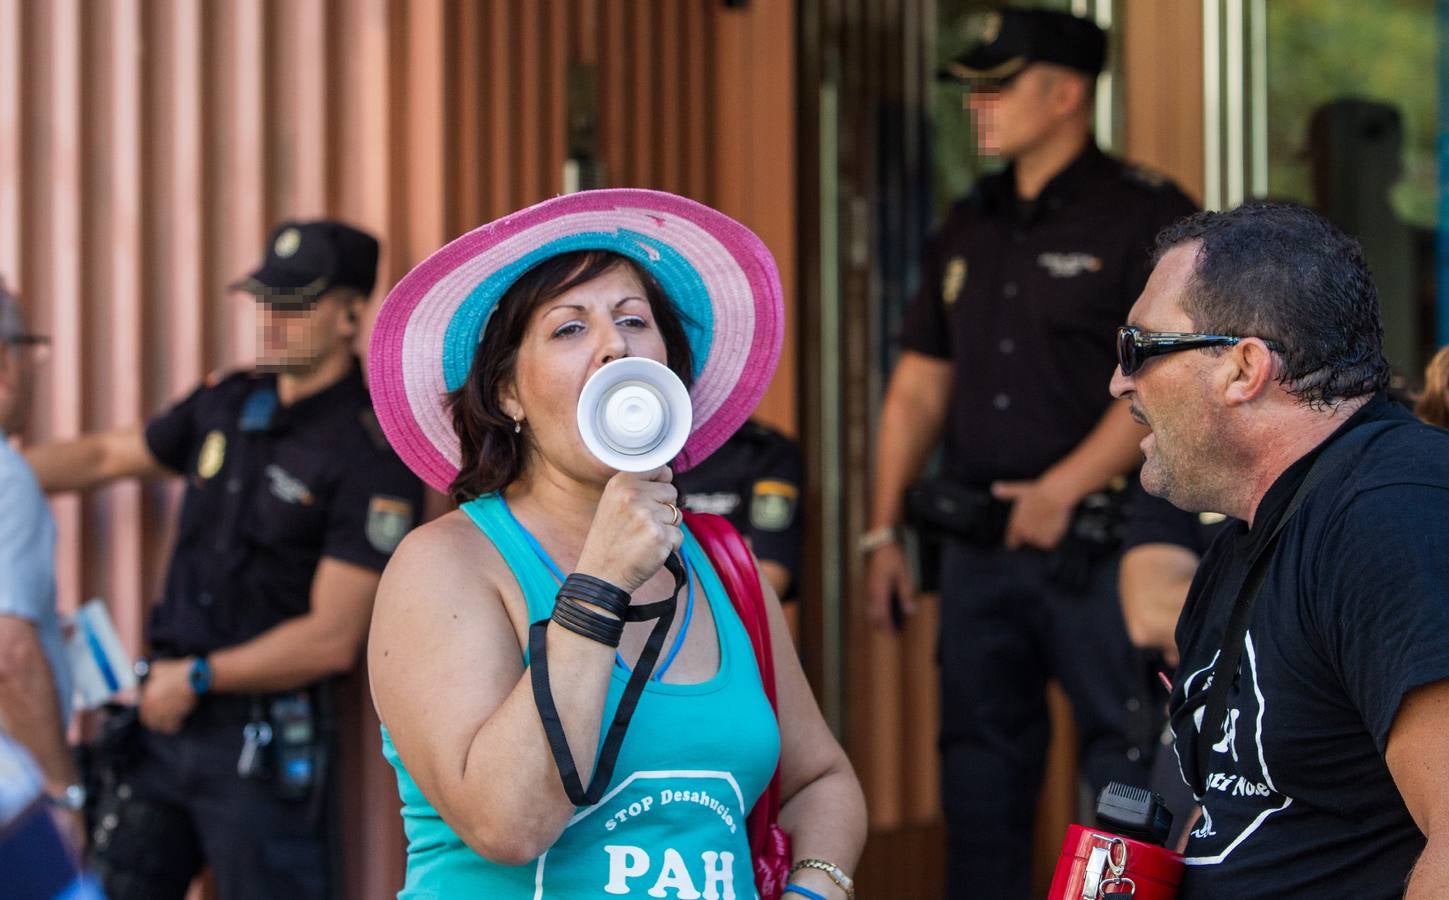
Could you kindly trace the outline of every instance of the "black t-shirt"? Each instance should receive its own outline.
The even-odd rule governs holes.
[[[1050,182],[1033,202],[1023,204],[1017,197],[1012,169],[983,179],[970,196],[955,205],[924,251],[921,286],[902,324],[902,348],[953,362],[952,396],[946,431],[944,473],[969,484],[981,485],[1002,478],[1035,478],[1074,448],[1096,424],[1112,400],[1106,388],[1115,366],[1114,334],[1146,282],[1155,235],[1164,226],[1195,211],[1192,203],[1171,181],[1104,155],[1093,144]]]
[[[148,423],[144,437],[152,454],[163,465],[186,476],[187,485],[162,601],[153,612],[149,639],[159,655],[200,654],[240,643],[310,609],[310,588],[318,562],[325,556],[380,571],[401,538],[416,523],[423,496],[421,483],[391,451],[378,425],[358,366],[339,382],[288,407],[278,406],[275,375],[242,372],[201,388]]]
[[[756,558],[777,563],[787,568],[792,582],[784,600],[796,598],[804,523],[798,513],[803,471],[801,451],[796,441],[758,422],[750,421],[700,464],[675,476],[683,507],[693,512],[712,513],[726,517],[749,541]]]
[[[1329,441],[1366,422],[1402,421],[1349,455],[1306,498],[1277,541],[1250,622],[1238,676],[1229,694],[1227,716],[1215,735],[1203,815],[1187,848],[1188,868],[1178,897],[1398,897],[1424,843],[1393,782],[1383,756],[1391,727],[1405,693],[1449,676],[1449,432],[1425,426],[1380,395],[1360,410]],[[1193,761],[1203,713],[1181,714],[1188,699],[1205,691],[1231,610],[1253,559],[1306,475],[1317,450],[1288,469],[1264,496],[1252,531],[1236,522],[1219,536],[1203,559],[1175,636],[1183,657],[1171,702],[1178,760]]]

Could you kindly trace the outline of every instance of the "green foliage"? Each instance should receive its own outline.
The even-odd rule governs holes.
[[[1399,108],[1404,124],[1404,170],[1390,201],[1401,218],[1429,229],[1437,223],[1438,181],[1436,144],[1438,131],[1436,67],[1439,37],[1433,0],[1268,0],[1268,70],[1269,190],[1272,195],[1312,202],[1308,165],[1303,153],[1310,116],[1319,104],[1347,96],[1386,102]]]

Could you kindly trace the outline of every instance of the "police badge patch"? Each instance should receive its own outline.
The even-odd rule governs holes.
[[[301,232],[295,228],[287,228],[277,236],[273,248],[276,255],[281,258],[289,258],[295,255],[300,248],[301,242]]]
[[[984,14],[979,23],[979,38],[982,45],[989,45],[994,44],[1000,35],[1003,19],[1002,14],[997,11],[991,11]]]
[[[945,305],[949,307],[956,302],[965,283],[967,272],[967,263],[962,257],[953,257],[948,263],[942,279],[942,298]]]
[[[225,434],[219,430],[213,430],[207,434],[199,454],[197,462],[197,474],[202,480],[210,479],[221,469],[225,459],[226,441]]]
[[[788,482],[777,480],[762,480],[755,483],[750,510],[750,518],[752,526],[763,531],[781,531],[789,527],[793,520],[798,491],[796,486]]]
[[[1102,270],[1103,264],[1100,258],[1091,254],[1079,252],[1066,252],[1056,253],[1048,252],[1038,255],[1037,263],[1054,278],[1073,278],[1086,273],[1096,273]]]
[[[370,500],[365,531],[367,539],[373,548],[382,553],[389,554],[394,551],[413,524],[413,508],[411,503],[399,498],[382,495],[375,495]]]

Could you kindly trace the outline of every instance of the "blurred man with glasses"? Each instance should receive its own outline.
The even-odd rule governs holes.
[[[48,338],[27,331],[18,300],[0,280],[0,729],[27,749],[43,774],[45,792],[63,829],[77,846],[84,846],[83,808],[85,796],[65,735],[70,710],[71,686],[56,608],[55,556],[56,526],[31,468],[10,441],[24,433],[34,369],[48,351]]]

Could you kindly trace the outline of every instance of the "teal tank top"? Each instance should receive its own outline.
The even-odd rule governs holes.
[[[385,726],[382,730],[383,754],[396,771],[408,846],[406,880],[399,900],[434,900],[438,898],[600,898],[630,896],[718,900],[756,897],[745,817],[775,771],[779,754],[779,730],[762,688],[758,666],[747,634],[702,548],[686,528],[683,552],[708,602],[719,639],[720,667],[714,677],[694,685],[648,681],[631,722],[610,784],[599,804],[579,808],[554,845],[540,858],[523,866],[502,866],[485,859],[466,846],[419,789],[401,761]],[[530,622],[550,616],[559,584],[531,548],[525,534],[496,493],[465,503],[462,508],[493,543],[512,570],[526,600]],[[628,673],[615,664],[605,706],[600,741],[624,690]]]

